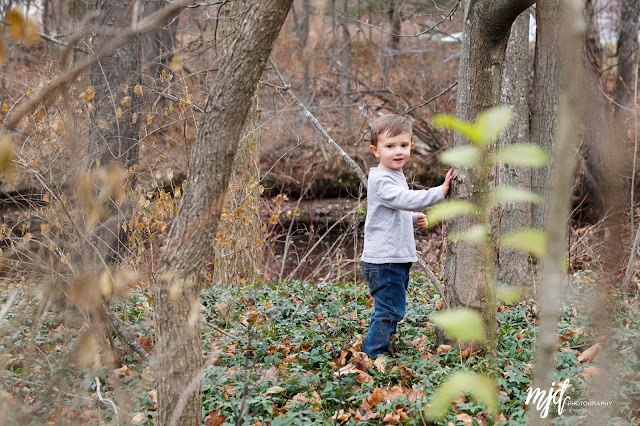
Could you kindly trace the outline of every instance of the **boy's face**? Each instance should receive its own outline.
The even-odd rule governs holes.
[[[398,171],[402,171],[403,166],[409,161],[410,153],[413,143],[411,142],[412,136],[411,132],[404,132],[389,138],[387,133],[379,135],[377,145],[378,146],[370,145],[370,149],[376,157],[380,160],[379,167]]]

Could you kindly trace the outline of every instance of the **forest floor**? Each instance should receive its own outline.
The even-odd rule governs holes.
[[[496,357],[462,347],[434,346],[435,330],[428,317],[443,306],[431,283],[418,273],[413,275],[408,296],[406,319],[399,325],[395,356],[381,357],[374,364],[359,352],[369,322],[373,302],[364,283],[323,283],[289,282],[242,288],[211,287],[203,290],[201,312],[204,353],[203,414],[207,424],[282,425],[381,423],[425,424],[425,413],[438,387],[455,371],[471,371],[495,377],[499,399],[501,424],[523,425],[526,420],[526,392],[531,383],[536,329],[536,310],[530,300],[498,308],[499,334]],[[90,325],[66,310],[66,319],[53,312],[43,311],[35,294],[21,293],[0,323],[0,351],[5,365],[0,377],[0,417],[14,424],[154,423],[156,404],[152,366],[126,351],[116,338],[113,352],[87,338]],[[553,380],[558,384],[569,378],[569,386],[564,395],[571,397],[560,416],[554,403],[549,416],[556,425],[580,425],[589,411],[612,424],[635,425],[640,421],[640,300],[616,298],[608,341],[597,339],[583,302],[590,299],[597,283],[589,272],[577,272],[568,285],[558,331],[559,343]],[[145,292],[132,291],[130,298],[111,305],[124,321],[131,325],[147,349],[153,352],[152,301]],[[450,411],[438,424],[487,425],[495,424],[485,407],[466,395],[453,400]],[[610,393],[594,387],[592,380],[599,375],[616,377],[615,386]],[[1,291],[0,306],[9,306],[10,291]],[[605,402],[612,406],[587,406]],[[603,356],[609,368],[601,367]],[[600,359],[593,363],[601,348]]]

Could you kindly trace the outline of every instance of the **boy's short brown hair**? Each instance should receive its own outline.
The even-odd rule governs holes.
[[[377,119],[370,125],[371,139],[371,145],[376,146],[380,135],[387,134],[388,137],[393,137],[405,132],[412,133],[412,125],[409,119],[395,114],[388,114]]]

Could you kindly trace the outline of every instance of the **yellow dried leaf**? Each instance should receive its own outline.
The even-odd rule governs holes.
[[[98,124],[98,127],[102,130],[108,130],[108,126],[105,120],[100,120]]]
[[[86,101],[91,101],[95,96],[95,90],[94,86],[89,86],[86,90],[79,95],[80,98]]]
[[[115,114],[118,119],[122,118],[123,114],[123,112],[121,108],[119,106],[116,110],[116,114]]]
[[[139,84],[137,84],[134,88],[134,94],[142,96],[143,94],[143,90],[141,85]]]
[[[130,107],[131,105],[131,97],[129,96],[124,96],[121,101],[121,105],[125,107]]]
[[[175,53],[177,54],[174,54],[171,61],[169,65],[169,68],[173,71],[178,71],[181,67],[179,53]]]
[[[124,84],[126,85],[123,88],[123,92],[125,95],[128,94],[129,88],[128,84]]]
[[[136,124],[137,122],[137,113],[133,113],[135,114],[132,114],[132,119],[131,124]]]
[[[147,124],[151,124],[152,122],[152,115],[150,114],[148,114],[146,120]]]
[[[23,40],[26,45],[33,45],[37,44],[40,40],[40,25],[38,21],[33,18],[29,18],[24,28],[23,33]]]
[[[9,108],[7,104],[5,103],[3,103],[2,106],[2,110],[3,112],[7,112]],[[0,40],[1,42],[1,38]]]
[[[25,24],[25,20],[23,15],[18,8],[14,8],[7,13],[6,20],[9,27],[11,37],[15,40],[20,40],[23,36],[23,28]]]
[[[8,56],[6,46],[2,37],[0,37],[0,66],[3,66],[7,64],[8,60]],[[3,110],[3,111],[7,111],[3,108],[5,108],[6,104],[2,104]]]

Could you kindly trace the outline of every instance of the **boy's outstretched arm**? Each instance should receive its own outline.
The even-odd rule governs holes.
[[[442,186],[442,189],[445,197],[449,194],[450,185],[452,177],[453,169],[449,169],[445,177],[445,180]]]

